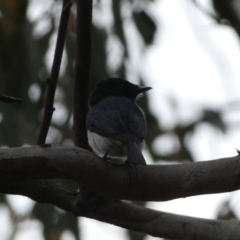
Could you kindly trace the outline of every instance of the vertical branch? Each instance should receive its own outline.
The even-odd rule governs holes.
[[[91,53],[91,37],[92,15],[92,0],[77,0],[77,27],[76,52],[75,75],[74,98],[74,123],[75,145],[81,147],[87,149],[89,148],[87,140],[87,135],[85,125],[86,117],[88,109],[88,103],[89,87],[90,75]]]
[[[55,93],[56,88],[58,79],[64,45],[65,40],[66,32],[69,16],[71,4],[70,0],[63,0],[61,17],[60,18],[60,22],[58,32],[57,40],[55,50],[54,58],[52,66],[50,78],[48,79],[47,80],[47,89],[46,100],[44,109],[43,118],[40,129],[38,137],[37,144],[44,144],[46,139],[49,128],[51,122],[53,111],[55,110],[53,106]]]

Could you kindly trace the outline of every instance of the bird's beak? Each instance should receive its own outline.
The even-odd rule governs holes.
[[[137,94],[139,94],[145,92],[152,89],[152,87],[141,86],[136,90]]]

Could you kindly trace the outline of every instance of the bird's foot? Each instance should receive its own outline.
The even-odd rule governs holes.
[[[108,161],[109,160],[107,156],[108,156],[109,151],[107,151],[102,158],[104,161]]]
[[[127,168],[130,180],[130,183],[133,187],[133,185],[137,184],[137,183],[139,179],[138,170],[136,165],[131,163],[131,162],[128,161],[130,160],[126,160],[125,163],[127,166]]]

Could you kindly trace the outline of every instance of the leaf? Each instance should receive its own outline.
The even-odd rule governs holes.
[[[136,26],[142,37],[146,45],[149,45],[153,43],[154,37],[157,27],[153,19],[143,10],[139,12],[133,12],[133,18],[135,22]]]

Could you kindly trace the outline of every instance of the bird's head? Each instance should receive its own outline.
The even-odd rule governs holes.
[[[130,83],[129,81],[118,78],[109,78],[99,82],[96,86],[91,95],[89,101],[90,106],[92,106],[96,104],[103,99],[112,96],[119,96],[126,97],[133,100],[134,101],[138,95],[151,89],[153,88],[149,87],[140,86]]]

